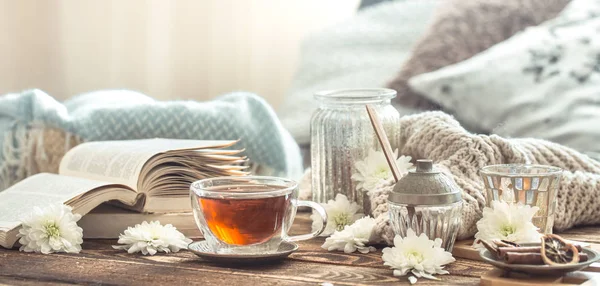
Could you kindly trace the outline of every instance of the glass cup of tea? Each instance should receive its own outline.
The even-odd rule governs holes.
[[[480,172],[486,191],[486,205],[490,207],[492,201],[496,200],[505,201],[511,203],[520,203],[524,205],[537,206],[539,209],[533,217],[532,222],[538,228],[541,233],[547,234],[551,234],[554,222],[554,218],[557,202],[557,194],[562,171],[560,168],[551,166],[526,164],[504,164],[502,165],[492,165],[482,168]]]
[[[317,203],[298,200],[298,184],[294,181],[282,178],[261,176],[233,177],[229,176],[205,179],[194,182],[190,188],[190,194],[195,220],[209,246],[217,253],[230,254],[255,254],[276,252],[283,241],[291,242],[309,239],[317,236],[326,228],[327,216],[324,208]],[[294,220],[298,206],[304,206],[312,208],[320,215],[323,222],[321,228],[309,234],[294,236],[289,236],[288,232]]]

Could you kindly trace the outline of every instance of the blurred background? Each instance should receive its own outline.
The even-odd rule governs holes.
[[[206,100],[231,91],[244,90],[259,94],[275,107],[280,106],[297,64],[301,39],[310,33],[352,16],[357,10],[360,0],[313,0],[291,1],[265,0],[182,0],[172,1],[150,0],[72,0],[50,1],[24,0],[0,0],[0,94],[38,87],[58,99],[63,100],[77,94],[99,89],[125,88],[139,91],[158,99],[185,99]]]
[[[320,105],[312,96],[317,91],[337,89],[383,87],[394,89],[398,95],[391,103],[403,115],[438,109],[452,115],[469,131],[518,138],[542,138],[585,152],[599,154],[600,91],[600,0],[280,0],[126,0],[47,0],[0,0],[0,94],[37,88],[62,101],[79,94],[95,91],[116,89],[135,90],[159,100],[184,99],[206,101],[233,91],[248,91],[262,97],[272,106],[283,126],[305,150],[310,144],[310,118]],[[4,110],[13,118],[15,111]]]

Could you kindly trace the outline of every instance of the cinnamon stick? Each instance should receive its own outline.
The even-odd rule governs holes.
[[[523,246],[519,247],[498,247],[498,248],[497,252],[500,257],[504,257],[507,252],[531,253],[541,253],[541,246]],[[582,249],[580,245],[579,245],[575,245],[575,246],[580,253],[581,255]]]
[[[512,252],[505,252],[503,256],[506,263],[511,264],[527,264],[540,265],[544,264],[541,253],[534,253]],[[588,260],[588,255],[585,253],[579,253],[579,262],[584,262]]]
[[[544,264],[542,257],[540,253],[531,253],[511,252],[506,252],[503,257],[507,264],[531,264],[538,265]]]
[[[500,257],[505,257],[506,253],[510,252],[521,253],[541,253],[541,246],[530,246],[528,247],[499,247],[498,249],[498,253]]]

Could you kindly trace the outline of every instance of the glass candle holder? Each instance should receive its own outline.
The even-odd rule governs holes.
[[[486,205],[490,207],[492,201],[496,200],[505,201],[511,203],[521,203],[524,205],[537,206],[539,209],[534,216],[532,223],[539,228],[539,231],[545,234],[551,234],[553,228],[557,193],[562,172],[560,168],[551,166],[522,164],[506,164],[504,165],[493,165],[484,167],[480,170],[480,174],[483,180],[486,191]]]
[[[365,107],[367,103],[372,105],[377,112],[392,146],[398,146],[400,130],[399,122],[400,116],[397,110],[390,104],[390,100],[396,96],[396,91],[388,89],[374,88],[376,89],[351,89],[319,92],[314,95],[319,102],[321,107],[313,114],[311,121],[311,158],[312,180],[312,200],[323,204],[340,193],[347,196],[349,200],[357,203],[364,208],[365,214],[369,212],[370,206],[363,191],[357,190],[357,183],[350,178],[356,172],[355,163],[363,159],[367,156],[370,149],[379,150],[381,149]]]

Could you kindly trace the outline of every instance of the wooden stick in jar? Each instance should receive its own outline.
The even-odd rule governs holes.
[[[366,107],[369,117],[376,134],[381,145],[385,156],[394,178],[396,183],[400,179],[401,175],[396,164],[396,159],[391,148],[391,145],[380,120],[375,109],[371,105],[367,104]]]

